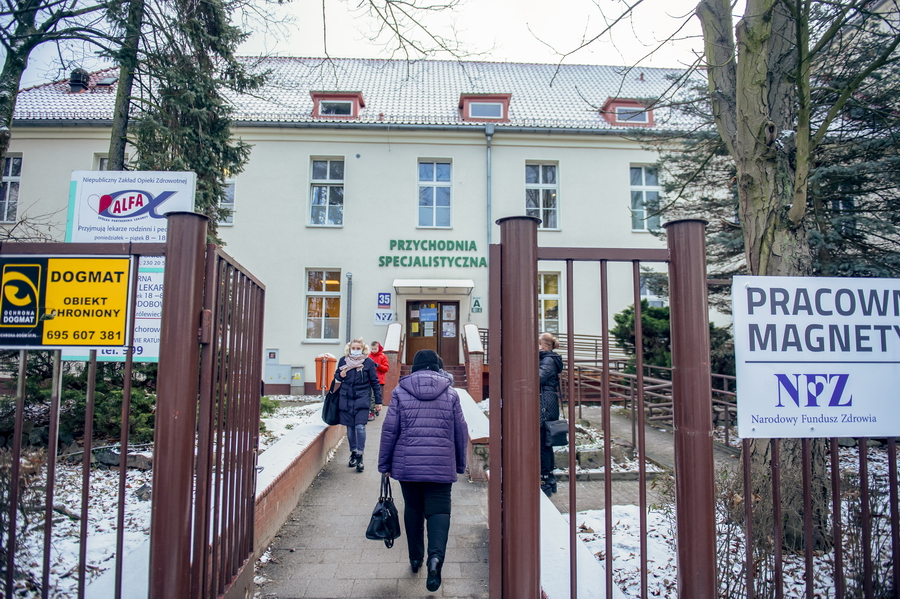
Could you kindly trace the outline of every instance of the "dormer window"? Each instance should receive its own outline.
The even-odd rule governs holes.
[[[509,121],[508,114],[511,94],[461,94],[458,107],[463,121]]]
[[[359,118],[360,110],[365,107],[361,92],[310,92],[314,104],[313,111],[313,117],[351,119]]]
[[[642,103],[636,99],[618,98],[609,98],[600,110],[601,115],[611,124],[617,126],[653,126],[654,122],[653,110],[648,108]]]

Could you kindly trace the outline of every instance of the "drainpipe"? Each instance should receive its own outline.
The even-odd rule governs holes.
[[[348,282],[347,291],[347,313],[346,336],[346,341],[348,344],[351,340],[351,318],[352,296],[352,273],[348,272],[347,271],[346,276]]]
[[[490,246],[492,241],[492,228],[493,224],[492,215],[492,163],[491,142],[495,127],[493,123],[485,124],[486,148],[486,168],[487,172],[486,181],[487,190],[486,188],[487,234],[487,245]]]

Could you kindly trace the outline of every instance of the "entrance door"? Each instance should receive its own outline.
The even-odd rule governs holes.
[[[422,349],[430,349],[436,351],[441,357],[446,366],[459,364],[459,301],[445,301],[423,300],[423,301],[407,301],[407,347],[406,362],[411,364],[416,352]]]

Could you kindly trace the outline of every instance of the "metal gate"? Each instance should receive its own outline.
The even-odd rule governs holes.
[[[125,493],[130,492],[123,463],[129,452],[129,412],[134,378],[131,352],[125,357],[122,393],[120,456],[117,490],[116,550],[110,568],[114,581],[106,597],[134,596],[135,585],[150,597],[202,599],[226,595],[244,597],[252,586],[256,448],[258,443],[265,287],[217,246],[206,243],[207,217],[192,213],[170,213],[167,244],[3,243],[0,254],[166,256],[154,440],[149,566],[124,569]],[[88,374],[79,512],[78,559],[71,573],[51,572],[52,535],[54,524],[54,486],[57,461],[61,384],[61,351],[54,351],[50,393],[49,439],[45,469],[47,484],[39,503],[43,541],[42,557],[27,564],[17,563],[17,535],[22,536],[22,495],[28,490],[23,475],[23,439],[26,351],[19,352],[20,370],[8,473],[0,492],[8,500],[0,544],[7,549],[1,595],[12,597],[25,569],[31,569],[29,597],[50,597],[51,577],[75,579],[64,596],[97,596],[97,590],[89,588],[86,546],[90,539],[87,525],[90,505],[98,499],[91,496],[92,429],[97,362],[95,349],[87,366]],[[138,268],[133,269],[132,288],[138,283]],[[135,346],[133,326],[126,346]],[[135,312],[136,293],[129,310]]]
[[[675,440],[678,587],[679,597],[715,597],[716,582],[713,458],[704,220],[684,220],[667,224],[668,250],[638,249],[537,248],[537,218],[513,217],[500,220],[501,243],[491,246],[490,332],[491,366],[495,373],[490,380],[491,415],[490,540],[491,597],[515,598],[540,597],[539,460],[536,440],[539,429],[539,398],[537,336],[537,267],[539,259],[566,262],[566,331],[577,331],[574,314],[574,262],[596,262],[599,267],[598,303],[604,328],[602,389],[604,429],[609,430],[610,411],[607,267],[610,262],[632,263],[636,335],[640,340],[640,266],[643,262],[669,263],[673,372]],[[591,581],[606,588],[608,598],[613,593],[610,437],[605,434],[606,581]],[[641,462],[640,484],[642,577],[646,576],[647,491],[645,466]],[[644,456],[643,362],[637,353],[638,454]],[[576,521],[571,517],[569,527],[571,597],[577,597]],[[575,401],[568,401],[569,439],[575,439]],[[568,367],[568,397],[575,397],[574,368]],[[569,485],[569,512],[575,514],[575,485]],[[575,451],[569,451],[569,473],[575,473]],[[574,344],[568,344],[568,365],[574,364]]]

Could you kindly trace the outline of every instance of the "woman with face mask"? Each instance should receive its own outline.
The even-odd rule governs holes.
[[[370,393],[374,393],[377,412],[382,408],[382,395],[375,363],[367,357],[368,349],[362,338],[355,338],[345,347],[345,356],[339,360],[335,373],[335,380],[340,383],[339,394],[339,410],[340,424],[347,426],[347,436],[351,454],[347,467],[356,467],[357,472],[364,472],[363,456],[366,440],[366,425],[368,420]]]

